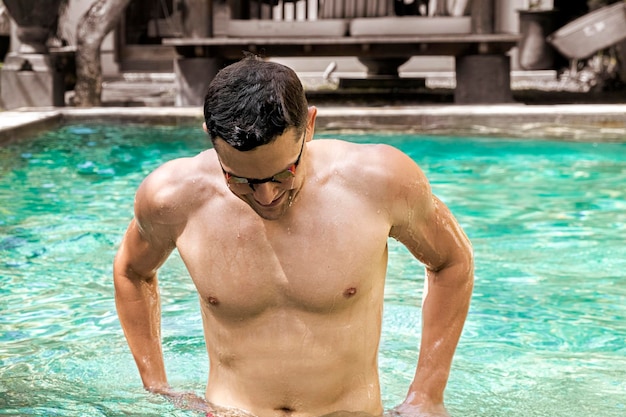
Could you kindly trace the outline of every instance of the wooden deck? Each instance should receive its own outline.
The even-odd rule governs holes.
[[[494,15],[493,0],[472,0],[470,16],[453,17],[397,16],[388,15],[375,17],[351,18],[344,16],[333,16],[329,19],[297,21],[251,18],[254,10],[243,7],[243,12],[235,10],[228,21],[226,35],[213,36],[213,29],[200,26],[198,32],[206,32],[208,36],[192,36],[164,39],[163,44],[175,47],[178,57],[175,62],[178,89],[177,104],[182,105],[197,105],[203,101],[203,93],[211,79],[225,64],[242,58],[246,51],[265,57],[329,57],[350,56],[357,57],[367,68],[368,78],[385,77],[398,77],[397,67],[413,56],[455,56],[456,81],[455,102],[460,103],[495,103],[512,101],[510,86],[510,58],[507,53],[519,42],[519,34],[494,33]],[[213,22],[212,4],[210,0],[208,22]],[[386,0],[376,1],[378,5],[393,4]],[[233,5],[243,4],[234,1]],[[203,0],[186,0],[190,2]],[[260,8],[257,14],[262,15]]]

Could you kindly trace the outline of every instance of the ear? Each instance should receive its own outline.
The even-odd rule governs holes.
[[[308,108],[307,122],[306,130],[307,129],[306,141],[309,141],[313,139],[314,134],[315,124],[317,113],[317,108],[314,106],[312,106]]]
[[[202,127],[204,131],[204,132],[208,134],[208,129],[206,123],[207,122],[203,122]]]

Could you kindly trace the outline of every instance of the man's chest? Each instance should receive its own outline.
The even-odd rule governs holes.
[[[327,311],[340,306],[342,301],[355,300],[381,286],[386,268],[388,225],[380,213],[371,210],[328,212],[324,215],[302,216],[286,225],[275,222],[264,222],[255,217],[239,216],[223,219],[210,218],[189,223],[177,243],[178,249],[202,298],[208,305],[245,316],[258,314],[267,308],[285,305],[295,305],[312,312]]]

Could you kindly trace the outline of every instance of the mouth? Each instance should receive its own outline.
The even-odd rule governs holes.
[[[265,209],[270,209],[281,205],[284,200],[289,193],[286,190],[271,202],[268,204],[264,204],[253,198],[253,199],[257,206],[258,206]]]

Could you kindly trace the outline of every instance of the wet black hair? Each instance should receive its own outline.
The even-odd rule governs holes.
[[[288,128],[295,127],[298,133],[303,133],[307,120],[308,106],[302,84],[294,71],[286,66],[273,62],[264,60],[250,53],[239,61],[220,70],[210,84],[204,100],[204,116],[209,135],[212,141],[220,138],[239,151],[246,151],[271,142]]]

